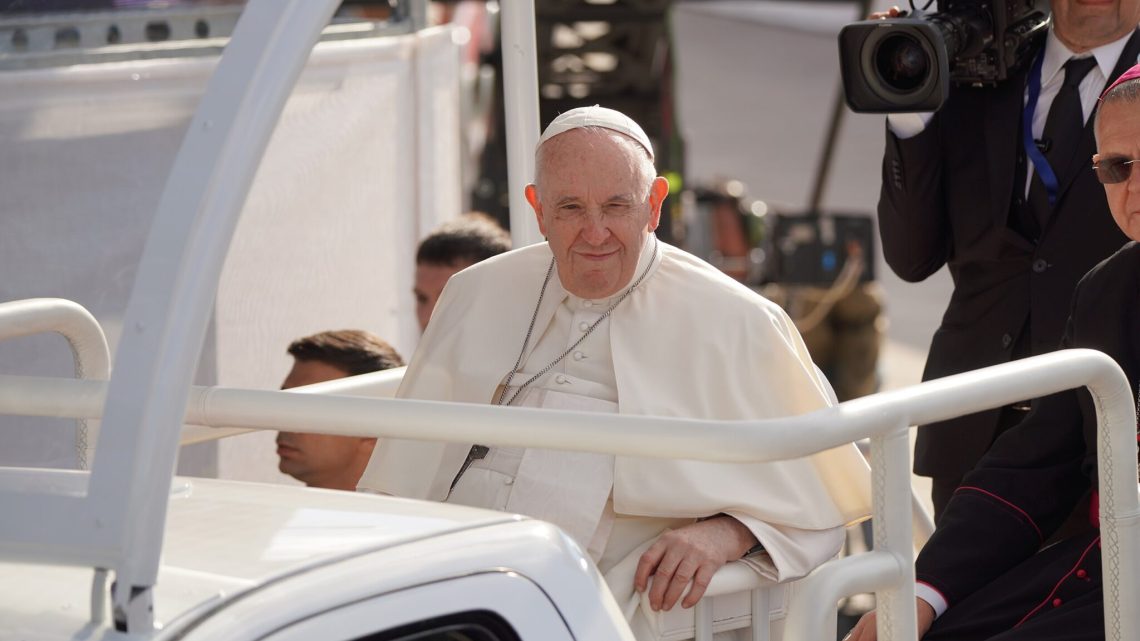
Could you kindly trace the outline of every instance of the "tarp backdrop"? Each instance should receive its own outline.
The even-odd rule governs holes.
[[[434,28],[412,35],[321,43],[316,48],[287,105],[250,192],[221,277],[213,320],[196,376],[197,384],[277,389],[292,363],[285,350],[292,339],[325,329],[362,328],[378,333],[408,359],[418,338],[411,293],[415,242],[439,223],[462,212],[459,53],[461,38],[453,28]],[[65,297],[86,306],[105,327],[113,353],[145,239],[177,148],[218,58],[190,58],[81,65],[54,69],[0,73],[0,301],[37,297]],[[245,480],[293,482],[277,472],[272,433],[257,433],[183,448],[179,472]],[[0,416],[0,465],[70,468],[77,465],[74,421]],[[72,376],[71,355],[62,337],[47,335],[0,343],[0,374]]]

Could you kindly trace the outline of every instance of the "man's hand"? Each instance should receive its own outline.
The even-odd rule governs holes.
[[[874,12],[867,17],[871,20],[878,19],[882,19],[903,17],[907,15],[907,13],[903,11],[897,6],[892,6],[889,10],[881,12]]]
[[[639,593],[645,591],[650,576],[653,575],[653,584],[649,594],[649,602],[653,610],[669,610],[674,606],[690,582],[692,587],[681,604],[685,609],[694,606],[703,595],[716,571],[728,562],[740,558],[759,541],[741,522],[727,515],[718,515],[663,534],[641,557],[636,571],[634,586]]]
[[[855,627],[844,637],[842,641],[877,641],[876,612],[871,611],[862,616]],[[934,609],[927,602],[920,598],[916,598],[916,607],[918,638],[920,639],[928,632],[932,625],[935,617]]]

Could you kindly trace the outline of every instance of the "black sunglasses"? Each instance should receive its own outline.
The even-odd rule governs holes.
[[[1099,181],[1103,184],[1114,184],[1127,181],[1132,171],[1133,163],[1140,161],[1140,159],[1129,159],[1122,157],[1111,157],[1102,159],[1093,165],[1093,168]]]

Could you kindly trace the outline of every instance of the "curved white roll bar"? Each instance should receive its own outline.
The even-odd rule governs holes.
[[[80,379],[107,380],[110,376],[110,354],[106,338],[97,320],[83,307],[72,301],[53,298],[38,298],[0,303],[0,341],[43,333],[58,333],[68,342],[72,353],[75,377]],[[97,440],[99,422],[95,420],[99,415],[88,417],[77,417],[76,442],[78,468],[86,470]]]

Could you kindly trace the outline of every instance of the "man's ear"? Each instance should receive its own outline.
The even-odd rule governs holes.
[[[650,187],[649,200],[651,215],[649,222],[649,231],[655,231],[659,225],[663,203],[669,192],[669,183],[664,177],[658,176],[654,180]]]
[[[534,211],[536,216],[537,223],[541,234],[545,237],[547,236],[545,228],[541,204],[538,197],[536,186],[532,183],[526,186],[524,191],[526,199]]]

